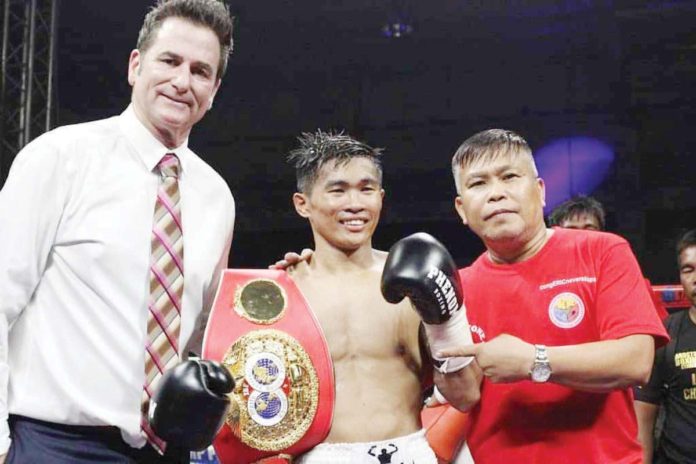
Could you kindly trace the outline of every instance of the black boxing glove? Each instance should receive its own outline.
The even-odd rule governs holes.
[[[445,247],[431,235],[424,233],[416,233],[400,240],[391,247],[382,275],[381,290],[384,297],[389,303],[398,303],[405,297],[409,298],[423,321],[432,353],[451,348],[473,343],[463,299],[463,293],[457,269],[453,259]],[[465,367],[472,361],[474,357],[461,357],[440,359],[433,357],[435,367],[443,373],[454,372]]]
[[[223,423],[230,402],[227,396],[234,388],[234,381],[227,368],[216,362],[208,360],[190,360],[181,363],[164,373],[151,400],[148,415],[151,428],[161,439],[184,450],[203,450],[209,446]]]

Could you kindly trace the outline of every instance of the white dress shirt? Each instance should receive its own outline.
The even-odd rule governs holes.
[[[124,440],[136,448],[146,443],[140,432],[140,406],[144,377],[144,351],[148,313],[150,242],[159,175],[152,171],[167,152],[175,152],[181,163],[180,189],[184,244],[185,273],[180,346],[186,346],[196,325],[207,315],[222,267],[226,267],[234,223],[234,200],[225,181],[187,147],[187,142],[173,150],[167,149],[141,124],[130,107],[118,117],[59,128],[37,138],[17,155],[0,196],[0,456],[10,447],[7,412],[46,421],[78,425],[108,425],[120,427]]]

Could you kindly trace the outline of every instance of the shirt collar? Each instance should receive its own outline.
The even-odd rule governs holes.
[[[119,122],[121,129],[128,139],[138,155],[149,171],[153,171],[159,162],[165,154],[170,153],[176,154],[179,160],[182,174],[186,171],[186,166],[188,162],[188,138],[186,138],[182,144],[174,149],[170,149],[165,146],[143,125],[137,117],[131,103],[119,117]]]

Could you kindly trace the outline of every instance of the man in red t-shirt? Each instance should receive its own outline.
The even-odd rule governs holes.
[[[642,458],[629,386],[648,382],[655,346],[664,344],[668,337],[655,312],[639,268],[627,242],[614,234],[546,228],[543,220],[544,184],[537,174],[531,151],[522,137],[510,131],[490,130],[475,135],[461,144],[452,161],[458,195],[454,203],[463,222],[482,239],[488,251],[460,273],[471,331],[478,344],[440,353],[435,356],[474,356],[483,374],[479,402],[470,396],[470,377],[435,373],[440,392],[454,405],[462,409],[472,408],[468,443],[476,463],[624,463],[639,464]]]

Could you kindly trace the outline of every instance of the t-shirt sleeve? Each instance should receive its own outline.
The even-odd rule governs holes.
[[[648,334],[654,336],[656,348],[664,345],[669,339],[665,329],[657,314],[637,261],[627,242],[621,241],[610,245],[602,251],[598,259],[599,266],[597,287],[596,318],[601,339],[616,339],[635,334]]]

